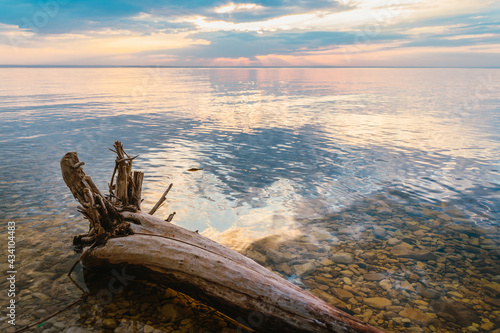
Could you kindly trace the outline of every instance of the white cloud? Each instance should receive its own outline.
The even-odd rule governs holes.
[[[345,7],[332,6],[321,10],[305,10],[300,13],[258,19],[254,16],[255,21],[234,21],[232,15],[220,15],[220,19],[214,18],[214,13],[225,14],[240,12],[258,12],[268,8],[251,2],[237,4],[230,2],[211,9],[211,15],[185,15],[186,12],[142,12],[132,17],[124,18],[123,22],[130,23],[125,29],[114,29],[112,24],[107,28],[77,31],[71,33],[47,35],[20,28],[16,25],[0,24],[0,33],[1,41],[4,45],[1,50],[0,63],[27,62],[38,62],[44,59],[86,59],[97,56],[108,57],[135,57],[138,52],[156,51],[154,57],[160,59],[162,54],[167,55],[168,62],[176,58],[168,55],[168,49],[188,48],[193,45],[207,45],[211,42],[194,36],[200,32],[236,31],[261,33],[285,31],[318,31],[355,32],[351,45],[344,48],[354,49],[357,56],[366,55],[367,59],[375,59],[377,53],[381,60],[388,58],[390,53],[396,58],[398,49],[403,49],[404,45],[384,45],[389,49],[381,48],[385,46],[374,42],[376,34],[400,34],[409,36],[406,41],[396,38],[394,44],[409,42],[415,39],[423,40],[443,33],[450,36],[441,38],[451,40],[464,40],[463,44],[473,44],[477,38],[497,38],[497,34],[468,34],[466,27],[459,18],[465,15],[470,18],[482,19],[485,12],[497,2],[493,0],[486,0],[479,2],[472,0],[367,0],[344,0]],[[307,61],[328,64],[338,51],[329,46],[319,49],[313,54],[307,54],[307,49],[298,44],[296,50],[278,56],[260,49],[262,57],[270,56],[275,61],[286,59],[286,57],[304,57]],[[163,28],[158,22],[165,23],[166,28],[171,23],[190,23],[175,31]],[[455,17],[454,24],[436,23],[430,27],[427,22],[439,22],[445,18],[448,23]],[[486,51],[470,48],[462,52],[492,52],[490,47]],[[255,59],[250,56],[232,60],[240,62]],[[436,47],[436,52],[446,52]],[[343,59],[344,53],[337,56]],[[409,30],[408,25],[415,27]],[[204,61],[200,58],[193,61]],[[11,46],[22,46],[17,48]],[[142,56],[137,58],[143,60]]]
[[[279,31],[296,29],[301,30],[338,31],[369,30],[378,30],[404,22],[418,23],[418,21],[433,18],[480,11],[492,3],[492,0],[487,0],[479,4],[472,0],[461,0],[461,4],[457,5],[455,0],[443,0],[437,3],[433,0],[396,0],[392,2],[385,0],[361,0],[348,2],[350,8],[339,12],[337,8],[309,11],[298,14],[284,15],[256,21],[242,22],[236,22],[226,19],[214,19],[201,15],[196,15],[169,17],[141,13],[132,19],[153,22],[190,23],[196,25],[196,32],[237,31],[253,31],[258,33]],[[246,3],[236,4],[232,2],[213,9],[217,13],[222,14],[243,11],[259,10],[265,7],[252,3]],[[463,25],[458,24],[454,25],[416,28],[410,30],[410,34],[440,33],[448,29],[458,28]]]
[[[4,24],[5,23],[0,23],[0,31],[2,31],[18,29],[18,26],[14,25]]]
[[[215,8],[215,12],[219,14],[229,14],[227,13],[246,11],[263,9],[264,7],[260,5],[252,3],[246,3],[236,4],[232,2],[225,5]]]
[[[412,35],[416,35],[439,34],[449,32],[452,30],[461,28],[467,25],[465,24],[456,24],[452,25],[447,25],[429,26],[419,27],[410,29],[405,32],[407,34]]]
[[[130,18],[133,20],[140,21],[148,21],[152,19],[153,17],[154,16],[148,13],[142,12],[137,15]]]
[[[462,35],[458,35],[446,37],[443,39],[452,40],[457,40],[472,39],[491,38],[500,37],[500,34],[488,33],[484,34],[478,34]]]
[[[215,21],[203,16],[197,16],[185,17],[180,19],[181,22],[186,22],[195,24],[198,28],[200,30],[204,32],[225,31],[271,31],[297,29],[309,29],[311,26],[308,22],[315,19],[318,16],[314,14],[299,14],[297,15],[291,15],[283,16],[263,21],[235,23],[222,20]]]

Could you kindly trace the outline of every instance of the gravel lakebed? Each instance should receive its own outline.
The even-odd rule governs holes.
[[[246,249],[245,254],[272,270],[298,284],[333,305],[377,327],[390,332],[500,332],[500,228],[485,217],[482,224],[470,219],[458,209],[446,204],[419,204],[406,200],[394,200],[382,195],[365,200],[354,207],[321,219],[302,221],[304,230],[303,235],[289,239],[285,236],[275,235],[259,240]]]
[[[345,209],[321,218],[298,221],[299,236],[273,235],[255,241],[243,250],[244,254],[335,306],[387,332],[500,332],[500,229],[497,223],[488,216],[477,216],[447,203],[423,203],[399,194],[393,195],[381,194],[364,199]],[[93,332],[200,332],[235,333],[241,323],[258,328],[259,318],[245,318],[238,323],[206,305],[172,289],[152,284],[137,278],[110,293],[109,282],[111,277],[85,277],[79,265],[72,274],[73,281],[66,276],[78,256],[70,247],[73,235],[85,232],[85,221],[75,214],[57,216],[48,216],[36,221],[18,221],[19,237],[16,254],[19,261],[16,302],[17,306],[16,328],[9,325],[4,315],[0,319],[0,331],[12,332],[26,325],[34,323],[78,300],[80,303],[31,329],[27,332],[65,332],[70,333]],[[0,288],[6,290],[8,281],[1,281]]]

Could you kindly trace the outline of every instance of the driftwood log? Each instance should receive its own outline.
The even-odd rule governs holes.
[[[119,267],[124,266],[135,268],[148,273],[148,277],[162,284],[175,285],[177,289],[206,302],[233,318],[248,318],[258,315],[259,322],[253,330],[261,332],[383,332],[341,311],[263,267],[254,261],[195,232],[190,231],[153,216],[154,212],[165,199],[169,187],[155,207],[149,213],[141,212],[141,193],[143,172],[132,171],[132,163],[135,157],[130,157],[124,150],[121,143],[116,141],[113,150],[117,155],[108,195],[102,194],[89,176],[84,173],[76,152],[69,152],[61,159],[61,170],[65,182],[79,203],[79,210],[89,222],[89,233],[74,237],[74,245],[81,250],[80,260],[83,266],[90,269]]]

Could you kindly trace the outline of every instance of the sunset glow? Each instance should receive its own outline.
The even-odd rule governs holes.
[[[470,0],[456,1],[404,0],[393,2],[378,0],[350,1],[303,1],[293,5],[288,2],[208,2],[203,4],[187,2],[133,3],[117,0],[104,4],[95,1],[55,0],[44,2],[23,0],[10,4],[4,4],[0,16],[0,65],[111,65],[240,66],[462,66],[470,67],[499,66],[500,27],[499,20],[500,7],[497,1],[474,2]]]

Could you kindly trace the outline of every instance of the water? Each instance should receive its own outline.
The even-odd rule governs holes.
[[[498,299],[498,294],[480,283],[499,283],[498,236],[500,225],[500,69],[178,69],[156,68],[3,68],[0,72],[0,139],[1,149],[0,212],[2,220],[18,222],[19,285],[31,292],[41,273],[47,281],[55,281],[72,265],[71,236],[87,231],[85,221],[76,211],[76,203],[61,179],[58,160],[68,151],[77,151],[88,173],[103,190],[110,179],[115,157],[107,148],[119,139],[131,155],[140,154],[134,167],[145,172],[143,207],[152,207],[170,183],[174,184],[166,205],[155,214],[165,218],[175,210],[174,222],[248,254],[274,270],[314,291],[311,277],[323,274],[334,285],[349,288],[329,270],[343,271],[361,268],[329,264],[328,271],[316,261],[317,271],[298,276],[295,266],[331,255],[332,251],[349,251],[351,241],[366,244],[380,256],[390,254],[389,239],[404,239],[416,232],[410,222],[415,219],[427,234],[446,244],[440,249],[418,238],[411,245],[446,255],[456,248],[456,236],[483,255],[441,263],[462,269],[491,261],[492,269],[474,277],[477,297],[442,296],[467,305],[466,298]],[[280,250],[296,254],[288,268],[279,267],[252,249],[255,239],[280,234]],[[449,329],[450,324],[436,307],[420,305],[423,312],[437,315],[437,322],[409,320],[415,329]],[[374,308],[375,314],[368,318],[384,329],[397,331],[406,325]],[[497,325],[500,315],[494,305],[477,305],[478,328],[487,320]],[[393,275],[383,258],[366,272],[385,270],[394,286],[407,279],[398,277],[401,262],[389,263],[397,268]],[[25,300],[24,310],[20,309],[20,320],[35,319],[36,296]],[[370,295],[356,295],[359,303],[348,303],[348,310],[362,317],[371,309],[362,302]],[[411,291],[396,305],[417,307],[421,296],[417,291]],[[316,247],[297,244],[298,238],[315,233],[320,236],[311,241]],[[72,289],[60,304],[76,299],[80,292]],[[363,285],[362,272],[354,273],[353,286]],[[373,237],[375,224],[384,227],[385,236]],[[357,232],[343,233],[338,227],[343,224]],[[357,253],[354,260],[365,261],[372,260]],[[434,234],[430,226],[444,222]],[[62,267],[55,273],[49,267],[54,264]],[[398,309],[384,309],[400,317]],[[431,260],[430,266],[436,268],[440,260]],[[318,252],[317,246],[329,246],[324,252]],[[414,290],[422,281],[411,281]],[[204,168],[200,171],[188,172],[188,168]],[[65,326],[77,325],[68,318]],[[450,285],[457,279],[449,275]],[[439,279],[428,274],[425,279]]]

